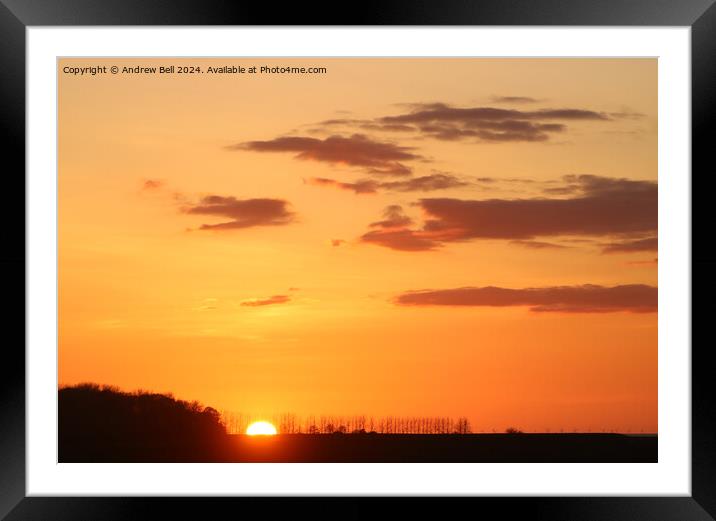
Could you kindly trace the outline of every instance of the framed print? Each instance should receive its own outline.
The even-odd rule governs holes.
[[[501,4],[414,6],[395,2],[369,7],[352,21],[335,15],[187,3],[140,5],[6,1],[3,7],[3,115],[9,156],[21,160],[8,193],[26,193],[24,257],[7,248],[8,287],[25,277],[25,341],[9,344],[3,395],[2,512],[8,519],[157,517],[171,510],[183,517],[205,516],[219,506],[260,505],[256,496],[351,496],[342,507],[356,516],[371,510],[371,496],[464,496],[504,516],[552,519],[711,519],[714,513],[714,414],[708,398],[713,364],[692,318],[707,312],[712,254],[691,238],[708,218],[696,200],[707,193],[705,163],[713,91],[715,9],[710,2],[647,2]],[[18,330],[21,306],[9,306],[7,330]],[[290,512],[316,512],[298,497],[285,504]],[[19,210],[7,204],[7,223],[17,222]],[[19,226],[8,226],[7,236],[20,242]]]

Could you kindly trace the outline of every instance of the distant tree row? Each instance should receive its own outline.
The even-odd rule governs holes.
[[[253,415],[225,411],[221,414],[228,433],[233,434],[243,434],[251,422],[260,419],[269,421],[276,426],[278,432],[282,434],[332,434],[337,433],[350,434],[376,433],[383,434],[467,434],[471,432],[470,421],[465,417],[460,417],[456,419],[445,417],[413,417],[395,416],[377,417],[361,415],[347,416],[339,416],[329,415],[300,417],[290,413],[258,417]]]

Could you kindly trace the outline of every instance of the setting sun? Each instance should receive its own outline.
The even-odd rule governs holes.
[[[275,426],[268,422],[262,421],[251,423],[246,430],[246,434],[251,436],[260,435],[276,435],[277,433]]]

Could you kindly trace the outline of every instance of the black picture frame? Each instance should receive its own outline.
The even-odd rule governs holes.
[[[710,196],[709,183],[712,175],[710,128],[716,102],[716,0],[449,0],[433,1],[389,0],[356,4],[307,5],[293,2],[279,7],[270,3],[184,0],[0,0],[0,121],[4,151],[3,163],[15,165],[4,170],[6,202],[0,206],[3,216],[2,281],[11,302],[3,314],[5,337],[0,384],[0,517],[8,520],[33,519],[146,519],[183,518],[213,519],[220,509],[242,513],[255,507],[265,509],[266,498],[129,498],[25,497],[25,349],[24,310],[10,295],[20,295],[25,273],[25,228],[20,229],[18,215],[24,215],[25,117],[25,31],[28,26],[196,25],[376,25],[687,26],[691,28],[692,130],[692,493],[691,497],[515,497],[453,499],[477,514],[499,513],[501,519],[519,517],[556,520],[704,520],[716,518],[716,411],[712,399],[716,369],[709,342],[695,341],[711,308],[709,294],[713,294],[716,256],[706,242],[696,243],[697,232],[708,233],[709,219],[705,198]],[[376,510],[374,498],[322,499],[299,498],[273,499],[271,509],[288,509],[292,516],[359,518],[372,516]],[[412,509],[446,518],[445,506],[414,497],[410,504],[399,506],[407,517]]]

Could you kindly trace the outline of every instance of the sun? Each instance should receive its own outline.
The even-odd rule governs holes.
[[[277,435],[277,430],[274,425],[268,422],[264,421],[258,421],[250,424],[246,430],[246,434],[251,436],[260,435]]]

